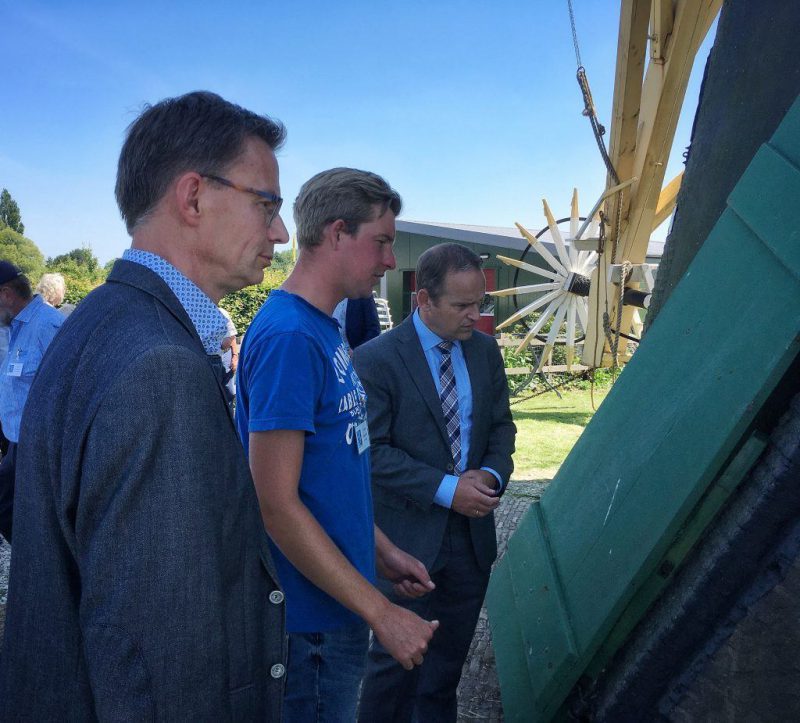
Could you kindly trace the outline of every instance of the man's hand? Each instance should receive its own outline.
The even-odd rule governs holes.
[[[460,476],[452,502],[452,509],[461,514],[473,518],[484,517],[494,510],[499,504],[499,497],[496,496],[497,480],[491,473],[484,470],[467,470]]]
[[[417,665],[421,665],[428,648],[428,644],[439,625],[439,621],[426,621],[415,614],[399,606],[387,602],[387,605],[379,617],[369,622],[375,635],[390,655],[402,665],[405,670],[412,670]]]
[[[428,593],[434,589],[435,585],[431,579],[425,566],[418,560],[396,546],[376,527],[375,531],[376,547],[376,568],[379,576],[392,582],[394,586],[395,593],[402,597],[415,598]]]

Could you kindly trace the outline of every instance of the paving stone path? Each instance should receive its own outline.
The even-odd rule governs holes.
[[[503,721],[499,684],[496,672],[486,609],[484,608],[481,613],[458,691],[459,707],[458,721],[465,723],[469,721],[490,721],[494,723]],[[511,482],[495,514],[498,544],[498,558],[504,553],[510,536],[516,528],[522,516],[534,500],[538,499],[550,480]],[[10,547],[0,537],[0,640],[4,620],[10,556]]]
[[[484,606],[481,612],[458,690],[458,722],[465,723],[472,721],[488,721],[495,723],[503,721],[502,703],[486,609]],[[504,553],[510,536],[515,531],[520,520],[532,502],[540,497],[550,480],[534,480],[511,483],[495,513],[498,545],[498,560]]]

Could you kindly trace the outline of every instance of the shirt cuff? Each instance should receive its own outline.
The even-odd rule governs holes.
[[[505,486],[502,480],[500,475],[496,471],[491,468],[487,467],[481,467],[482,470],[490,472],[497,480],[498,484],[498,492],[502,492]]]
[[[434,497],[434,502],[439,505],[448,509],[452,508],[452,503],[458,482],[458,477],[454,475],[449,475],[445,474],[441,482]]]

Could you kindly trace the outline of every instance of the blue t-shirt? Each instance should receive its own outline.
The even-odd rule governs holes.
[[[241,348],[237,380],[236,424],[247,453],[250,432],[287,429],[306,431],[305,444],[299,487],[300,498],[351,564],[370,582],[375,581],[375,557],[369,450],[358,452],[355,427],[366,420],[366,395],[344,347],[337,322],[298,296],[278,289],[272,292],[248,329]],[[270,541],[279,577],[286,594],[288,632],[319,632],[335,630],[356,623],[361,619],[307,580]]]

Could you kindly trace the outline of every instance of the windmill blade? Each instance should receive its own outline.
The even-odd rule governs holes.
[[[553,279],[562,279],[566,277],[550,270],[543,269],[525,262],[514,259],[498,254],[496,258],[507,264],[538,275]]]
[[[562,284],[561,282],[550,282],[548,283],[536,284],[505,289],[487,292],[488,295],[495,297],[504,297],[516,294],[525,294],[551,290],[561,288]]]
[[[569,244],[568,249],[572,270],[577,267],[579,259],[579,252],[575,249],[573,240],[577,234],[580,224],[580,216],[578,202],[578,190],[574,187],[571,205]]]
[[[514,222],[522,235],[526,238],[529,243],[553,269],[565,276],[569,273],[562,265],[547,249],[539,240],[519,223]]]
[[[573,296],[569,296],[569,307],[567,317],[566,342],[566,357],[567,371],[571,371],[574,358],[575,340],[576,306],[578,300]]]
[[[588,238],[594,238],[598,237],[599,233],[600,222],[599,211],[593,218],[588,228]]]
[[[637,307],[633,309],[631,324],[634,334],[637,338],[641,338],[643,331],[643,321],[641,317],[640,311]]]
[[[586,255],[582,260],[579,260],[579,273],[589,276],[597,261],[599,254],[595,251],[588,251],[581,253]]]
[[[554,299],[548,306],[547,308],[541,315],[534,325],[526,335],[517,350],[519,353],[525,350],[536,335],[541,329],[550,319],[560,303],[560,299]]]
[[[531,303],[521,309],[497,326],[498,331],[516,322],[524,316],[549,303],[558,297],[567,293],[560,289],[551,292],[540,297]]]
[[[565,269],[571,269],[571,264],[569,255],[563,238],[547,202],[546,199],[542,199],[545,214],[548,226],[560,260]]]
[[[586,334],[588,329],[588,304],[586,299],[580,298],[581,299],[576,298],[576,310],[581,328],[584,334]]]
[[[540,372],[552,352],[555,342],[564,320],[569,304],[569,299],[565,297],[561,302],[555,313],[551,328],[548,334],[543,352],[538,366],[536,372]]]

